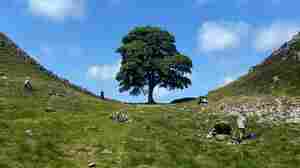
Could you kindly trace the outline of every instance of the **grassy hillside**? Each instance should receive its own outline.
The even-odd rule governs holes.
[[[219,121],[227,121],[235,127],[234,118],[223,114],[200,111],[198,104],[160,105],[127,105],[116,102],[99,100],[92,95],[82,92],[80,88],[70,85],[48,73],[31,59],[18,56],[15,45],[0,45],[0,147],[0,168],[86,168],[89,162],[95,162],[99,168],[197,168],[201,167],[210,168],[250,168],[259,167],[282,168],[286,167],[295,168],[300,165],[300,124],[283,124],[257,123],[256,117],[250,118],[249,131],[257,132],[258,138],[241,145],[229,144],[230,140],[220,141],[206,138],[207,130]],[[111,112],[128,111],[131,122],[127,123],[117,123],[110,119]],[[31,94],[25,93],[23,89],[23,82],[27,76],[31,76],[34,90]],[[47,107],[53,108],[55,112],[46,112]]]
[[[299,96],[300,94],[300,34],[298,34],[290,41],[284,44],[281,48],[274,52],[271,56],[266,59],[260,64],[252,68],[249,73],[241,77],[237,80],[231,83],[224,87],[218,89],[209,93],[210,99],[214,101],[220,99],[224,97],[239,96],[261,96],[265,95],[280,96]]]

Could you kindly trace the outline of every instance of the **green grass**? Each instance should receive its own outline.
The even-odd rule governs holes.
[[[258,66],[254,72],[250,72],[224,87],[214,90],[209,93],[209,99],[212,101],[216,101],[226,97],[239,96],[264,96],[268,95],[277,96],[300,96],[300,66],[299,62],[291,58],[284,61],[277,58],[272,58],[272,64],[266,65],[262,65]],[[276,83],[273,79],[276,75],[279,79]]]
[[[249,130],[258,133],[258,139],[254,140],[242,145],[229,145],[225,142],[219,142],[205,138],[207,131],[216,121],[223,120],[233,122],[232,118],[204,113],[185,112],[172,110],[168,107],[145,108],[127,107],[133,122],[128,124],[120,124],[112,122],[109,118],[110,111],[106,110],[96,112],[74,113],[58,113],[46,114],[35,119],[27,118],[11,120],[0,119],[0,142],[1,146],[0,163],[6,167],[62,167],[85,167],[89,161],[95,161],[99,167],[140,167],[144,165],[151,167],[184,167],[188,168],[197,167],[286,167],[297,167],[300,163],[300,132],[299,125],[288,125],[282,124],[278,126],[264,125],[259,125],[252,120]],[[32,130],[32,137],[25,133],[26,129]],[[113,152],[106,154],[102,153],[104,149]]]
[[[6,80],[0,79],[0,168],[85,168],[90,161],[97,162],[97,167],[106,168],[175,168],[236,168],[286,168],[297,168],[300,164],[300,125],[284,124],[276,125],[258,124],[254,117],[250,122],[249,130],[258,134],[258,138],[243,145],[228,145],[228,141],[220,142],[206,138],[207,130],[219,121],[227,121],[234,125],[234,118],[229,117],[222,114],[215,114],[210,111],[205,112],[194,102],[172,105],[127,105],[112,101],[101,101],[90,95],[80,92],[72,87],[66,86],[60,80],[47,75],[31,64],[25,64],[23,60],[17,57],[14,48],[0,47],[0,72],[4,72],[8,79]],[[130,123],[120,124],[112,121],[109,117],[111,113],[120,110],[129,112]],[[31,94],[24,94],[23,85],[26,76],[31,76],[34,90]],[[54,90],[65,96],[49,96],[49,92]],[[56,112],[45,112],[46,107],[52,107]]]

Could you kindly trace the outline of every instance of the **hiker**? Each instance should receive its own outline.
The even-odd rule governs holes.
[[[104,95],[104,91],[101,91],[100,94],[100,98],[104,100],[105,99]]]
[[[24,88],[31,91],[32,89],[33,91],[32,83],[31,85],[30,77],[27,77],[24,83]]]
[[[245,139],[246,131],[246,122],[247,120],[245,114],[239,114],[236,121],[237,121],[237,125],[239,130],[239,138],[240,142],[244,137]]]

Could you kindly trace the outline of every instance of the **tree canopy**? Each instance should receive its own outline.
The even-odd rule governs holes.
[[[175,37],[169,32],[157,27],[145,26],[147,27],[136,27],[125,36],[122,40],[122,45],[116,51],[122,56],[121,67],[116,78],[119,83],[119,91],[122,92],[128,91],[132,95],[138,95],[142,93],[148,96],[148,103],[154,103],[153,92],[155,87],[162,87],[170,90],[187,88],[192,83],[188,76],[192,73],[192,62],[190,58],[180,53],[175,46]]]

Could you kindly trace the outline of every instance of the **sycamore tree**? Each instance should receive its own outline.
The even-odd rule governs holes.
[[[191,85],[191,81],[189,77],[192,72],[192,62],[190,58],[180,53],[175,46],[175,37],[169,32],[157,27],[145,26],[147,27],[136,27],[125,36],[122,40],[122,45],[116,51],[122,56],[121,67],[116,77],[116,78],[119,83],[119,91],[124,92],[128,91],[132,95],[136,96],[141,94],[148,95],[148,104],[154,104],[153,93],[155,87],[166,88],[169,90],[184,89]]]

